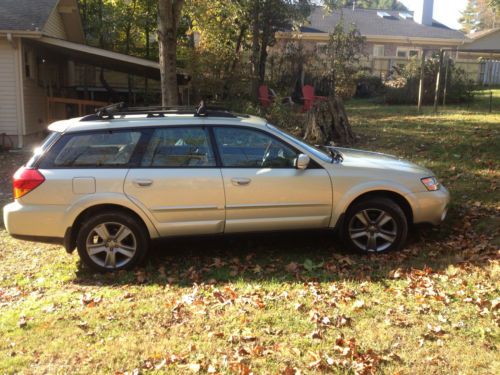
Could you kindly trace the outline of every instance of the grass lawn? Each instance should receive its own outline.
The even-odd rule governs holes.
[[[500,373],[499,337],[500,311],[499,287],[500,203],[500,117],[500,113],[469,112],[449,107],[436,116],[429,111],[418,117],[414,108],[376,106],[365,101],[348,103],[348,109],[358,140],[356,147],[394,154],[432,168],[451,191],[453,202],[448,220],[440,229],[421,229],[414,231],[405,250],[399,253],[364,257],[345,252],[333,236],[322,233],[300,233],[201,239],[169,240],[157,245],[142,270],[105,275],[93,274],[81,267],[76,254],[67,255],[61,247],[13,240],[0,228],[0,373],[229,373],[240,374],[281,373],[286,374],[323,372],[345,374],[389,373],[393,374]],[[0,198],[4,204],[9,198],[9,176],[27,154],[0,153]]]

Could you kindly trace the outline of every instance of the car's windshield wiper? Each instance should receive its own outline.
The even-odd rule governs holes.
[[[332,162],[334,162],[338,163],[343,161],[343,155],[337,150],[334,147],[325,145],[319,145],[316,147],[323,149],[328,152],[328,153],[332,158]]]

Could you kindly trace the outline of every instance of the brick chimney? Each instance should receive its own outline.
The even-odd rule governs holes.
[[[414,21],[418,23],[423,25],[432,26],[434,0],[416,0],[415,3],[417,3],[416,7],[414,11]]]

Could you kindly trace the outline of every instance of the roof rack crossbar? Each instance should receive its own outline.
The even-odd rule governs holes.
[[[234,118],[239,116],[226,109],[219,107],[207,107],[202,100],[197,107],[187,106],[161,106],[139,107],[128,107],[124,102],[116,103],[96,109],[95,114],[84,116],[80,121],[89,121],[103,119],[114,119],[116,115],[122,118],[128,115],[135,115],[139,114],[144,115],[148,118],[156,118],[171,114],[192,115],[196,117],[223,117]]]

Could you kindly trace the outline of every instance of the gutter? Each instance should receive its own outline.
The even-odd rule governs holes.
[[[436,45],[451,44],[462,45],[466,39],[444,38],[435,38],[415,37],[399,36],[377,35],[362,35],[369,41],[374,41],[414,43]],[[315,33],[296,33],[276,32],[276,39],[291,39],[314,40],[329,40],[329,34],[325,32]]]
[[[42,37],[42,32],[40,31],[36,31],[10,30],[0,30],[0,36],[6,36],[8,39],[11,34],[10,38],[16,37],[31,38],[38,38]]]

